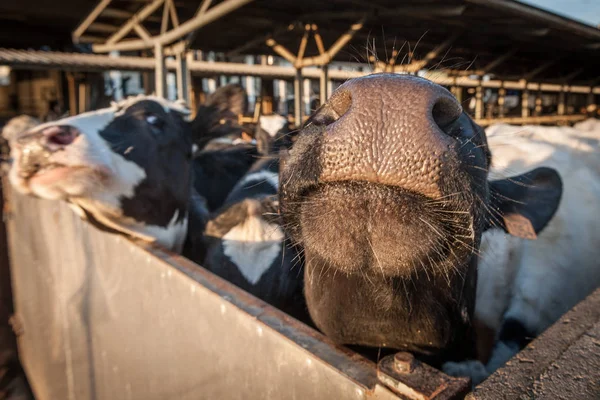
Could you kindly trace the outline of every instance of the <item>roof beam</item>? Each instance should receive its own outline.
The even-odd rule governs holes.
[[[294,24],[291,24],[287,26],[276,29],[273,33],[265,35],[261,35],[250,40],[246,43],[226,53],[226,56],[229,57],[235,56],[241,54],[245,51],[261,44],[266,43],[269,39],[278,37],[281,34],[287,31],[291,31],[299,27],[298,23]]]
[[[119,30],[119,28],[120,27],[104,23],[94,22],[87,28],[88,33],[89,32],[90,32],[113,33]]]
[[[134,27],[136,25],[142,22],[145,18],[149,16],[157,10],[164,2],[164,0],[154,0],[153,2],[145,6],[125,23],[118,32],[117,32],[107,39],[106,44],[109,45],[115,44],[118,41],[125,37]]]
[[[528,73],[523,76],[524,81],[528,81],[530,80],[541,73],[542,72],[559,61],[558,57],[557,59],[552,60],[545,63]]]
[[[220,3],[212,7],[202,14],[194,17],[168,32],[152,38],[152,46],[141,40],[134,40],[124,41],[120,43],[107,43],[104,45],[93,45],[92,48],[95,52],[109,52],[114,50],[127,51],[142,50],[153,46],[156,44],[166,45],[175,41],[192,32],[253,1],[254,0],[225,0]],[[162,3],[163,0],[154,0]]]
[[[519,49],[516,47],[492,61],[482,68],[481,73],[481,75],[487,74],[518,52]]]
[[[208,9],[212,3],[212,0],[202,0],[202,1],[195,14],[195,17],[205,14]],[[194,30],[196,31],[191,32],[186,39],[186,46],[189,46],[195,39],[197,35],[198,30]]]
[[[87,29],[91,25],[110,3],[113,0],[101,0],[92,11],[73,32],[72,39],[74,43],[79,43],[80,38]]]
[[[335,43],[323,54],[314,57],[306,58],[301,61],[301,67],[314,66],[320,66],[325,65],[330,63],[333,59],[346,44],[354,37],[355,33],[363,28],[366,17],[363,16],[357,23],[353,24],[347,32],[337,39]]]
[[[430,63],[433,60],[438,57],[440,53],[452,45],[461,35],[463,31],[458,31],[453,34],[445,41],[426,54],[422,59],[418,61],[414,61],[406,65],[402,65],[397,67],[398,71],[416,72],[422,69]]]
[[[274,52],[293,64],[296,69],[311,66],[320,66],[327,65],[347,43],[351,40],[355,33],[363,27],[365,19],[364,17],[360,21],[352,25],[350,29],[344,34],[338,38],[336,42],[326,51],[320,52],[319,56],[304,58],[304,54],[309,34],[313,26],[309,24],[305,25],[305,30],[299,48],[297,57],[289,50],[277,42],[272,38],[267,39],[266,44],[273,49]]]
[[[567,75],[560,78],[560,82],[561,81],[565,83],[568,83],[583,72],[586,69],[583,67],[574,71]]]

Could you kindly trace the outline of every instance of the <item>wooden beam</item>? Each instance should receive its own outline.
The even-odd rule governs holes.
[[[331,61],[344,46],[354,37],[355,33],[363,28],[366,17],[363,16],[359,21],[351,26],[349,30],[338,39],[325,53],[315,57],[307,58],[301,61],[302,63],[302,67],[313,66],[320,66],[325,65],[330,63]]]
[[[554,64],[559,61],[559,59],[555,59],[545,63],[528,73],[524,75],[524,79],[529,81],[530,80]]]
[[[165,98],[166,93],[166,74],[165,59],[162,45],[156,43],[154,56],[155,58],[155,84],[156,96]]]
[[[298,68],[296,71],[296,75],[294,81],[294,93],[295,123],[296,127],[300,127],[303,121],[304,107],[303,90],[303,86],[302,69]]]
[[[292,53],[286,48],[278,43],[274,40],[274,39],[271,38],[267,39],[266,44],[273,49],[273,51],[291,63],[294,64],[296,63],[296,56]]]
[[[514,48],[492,61],[482,68],[481,72],[481,76],[488,73],[501,64],[517,53],[519,49],[515,46]]]
[[[322,38],[319,32],[318,31],[318,26],[315,24],[312,25],[313,36],[318,50],[321,55],[325,53],[325,50]]]
[[[109,5],[112,0],[101,0],[92,11],[87,16],[81,24],[74,30],[72,34],[72,38],[73,42],[78,43],[80,38],[85,32],[89,26],[93,23],[104,9]]]
[[[138,24],[135,24],[133,28],[135,31],[141,38],[149,43],[151,42],[151,37],[149,33],[142,25]]]
[[[77,101],[76,97],[75,78],[73,72],[67,72],[66,76],[68,84],[69,106],[69,115],[73,116],[77,115]]]
[[[124,19],[128,19],[135,15],[133,12],[126,11],[118,9],[107,7],[102,11],[101,16],[111,18]],[[145,19],[148,21],[155,22],[159,22],[162,20],[158,17],[150,16]]]
[[[169,44],[210,23],[236,10],[254,0],[225,0],[212,7],[205,13],[195,17],[183,23],[179,26],[152,39],[152,45],[158,44],[165,45]],[[96,52],[125,51],[129,51],[142,50],[150,46],[141,39],[139,40],[131,40],[120,43],[107,43],[104,45],[95,45],[91,48]],[[155,0],[155,2],[161,3],[165,0]]]
[[[422,60],[414,61],[407,65],[399,66],[400,70],[408,72],[417,72],[427,66],[429,62],[433,60],[443,51],[452,45],[461,35],[463,31],[458,31],[451,35],[447,40],[443,42],[425,55]]]
[[[161,23],[160,33],[163,34],[168,30],[169,24],[169,10],[170,4],[167,2],[165,2],[163,8],[162,18]]]
[[[561,82],[566,83],[570,83],[570,81],[582,73],[585,69],[586,68],[582,67],[565,76],[560,79]]]
[[[496,118],[475,120],[475,123],[481,126],[488,126],[493,124],[502,123],[517,125],[536,124],[534,125],[545,124],[567,123],[566,122],[572,123],[585,120],[587,116],[583,114],[577,115],[553,115],[533,117],[514,117]]]
[[[135,26],[143,21],[164,3],[164,0],[155,0],[149,4],[144,7],[127,21],[120,30],[108,38],[106,44],[109,45],[115,44],[118,41],[125,37]]]
[[[179,26],[179,19],[178,17],[176,8],[174,2],[173,4],[173,0],[167,0],[170,4],[169,10],[172,24],[174,28],[180,27]]]
[[[311,29],[311,27],[308,23],[306,26],[305,24],[305,30],[300,43],[297,57],[296,58],[297,62],[301,63],[304,57],[305,52],[308,41],[308,37],[310,33]]]
[[[90,24],[87,30],[89,32],[111,33],[113,33],[119,30],[119,27],[110,24],[94,22],[94,23]],[[81,40],[81,36],[80,35],[79,40]]]

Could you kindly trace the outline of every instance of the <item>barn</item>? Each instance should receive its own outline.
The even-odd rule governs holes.
[[[247,104],[235,113],[233,124],[248,132],[265,116],[279,113],[298,129],[346,81],[378,72],[424,77],[448,89],[475,123],[483,127],[500,124],[568,127],[599,116],[600,29],[514,0],[343,0],[337,1],[245,0],[60,0],[58,4],[35,0],[0,4],[0,117],[3,123],[23,113],[47,122],[111,106],[111,102],[146,93],[189,104],[193,117],[216,89],[232,83],[241,85],[247,94]],[[599,398],[600,354],[599,346],[600,291],[596,290],[480,385],[472,388],[468,379],[452,377],[404,352],[372,358],[351,347],[340,346],[317,330],[182,256],[158,246],[106,232],[81,218],[64,203],[18,195],[6,177],[3,181],[2,277],[0,317],[9,361],[4,377],[19,376],[37,399],[348,398],[471,399],[520,398]],[[15,343],[27,383],[14,359]]]

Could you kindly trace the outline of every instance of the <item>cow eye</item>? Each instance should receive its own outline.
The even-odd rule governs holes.
[[[161,123],[160,118],[154,114],[149,113],[145,115],[145,118],[146,122],[153,126],[159,127]]]

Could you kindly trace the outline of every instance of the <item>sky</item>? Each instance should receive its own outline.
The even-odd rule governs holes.
[[[521,2],[529,4],[566,16],[597,27],[600,23],[600,0],[520,0]]]

